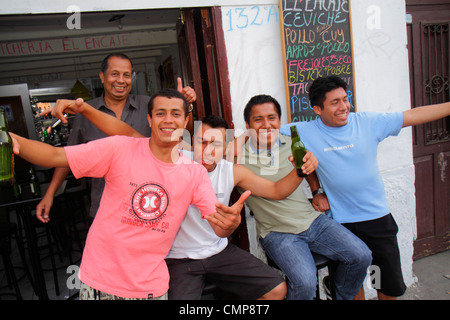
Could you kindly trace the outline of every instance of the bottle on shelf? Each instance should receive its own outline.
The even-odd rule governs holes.
[[[22,193],[20,185],[14,177],[13,186],[12,184],[13,195],[15,200],[18,201],[22,200]]]
[[[39,182],[34,169],[33,166],[31,166],[29,171],[30,177],[29,175],[30,181],[30,185],[31,193],[33,198],[38,198],[41,196],[41,192]]]

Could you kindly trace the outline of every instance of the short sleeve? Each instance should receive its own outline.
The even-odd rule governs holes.
[[[286,135],[289,136],[291,135],[290,128],[291,126],[296,125],[298,124],[296,123],[291,123],[283,125],[280,128],[280,134]]]
[[[403,112],[384,113],[368,112],[363,114],[368,118],[370,125],[371,130],[375,133],[378,141],[381,141],[385,139],[390,136],[397,136],[402,128],[403,122]]]
[[[109,170],[113,156],[115,153],[117,148],[116,137],[110,137],[96,140],[87,143],[64,147],[70,168],[73,174],[76,178],[85,177],[95,177],[97,178],[105,176]]]
[[[218,200],[213,189],[211,181],[209,177],[205,168],[201,167],[199,171],[199,178],[198,183],[194,191],[193,195],[193,199],[191,204],[195,205],[200,210],[202,218],[217,211],[215,205],[218,201]]]

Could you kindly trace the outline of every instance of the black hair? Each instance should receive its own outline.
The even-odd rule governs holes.
[[[228,129],[230,129],[229,125],[223,117],[215,115],[209,115],[202,118],[201,122],[196,125],[194,131],[195,132],[196,132],[200,129],[200,125],[206,125],[214,129],[225,129],[226,131],[225,140],[227,143],[233,140],[233,135],[231,130]]]
[[[187,117],[189,113],[188,111],[189,109],[189,105],[186,99],[183,94],[172,88],[164,88],[155,94],[151,96],[151,97],[148,104],[148,113],[151,118],[152,114],[153,106],[155,98],[159,97],[163,97],[171,99],[173,98],[177,99],[181,99],[183,102],[183,108],[185,113],[185,117]]]
[[[111,53],[104,58],[101,64],[101,72],[104,73],[106,72],[109,66],[108,62],[111,57],[117,57],[123,59],[125,59],[129,61],[132,67],[132,71],[133,69],[133,65],[131,60],[126,54],[122,53]]]
[[[244,109],[244,119],[246,123],[249,123],[250,119],[250,114],[252,109],[254,105],[257,105],[267,103],[272,103],[274,104],[279,117],[280,119],[281,117],[281,107],[279,103],[276,99],[269,95],[265,95],[261,94],[263,95],[257,95],[251,98],[246,105]]]
[[[323,109],[324,108],[323,103],[325,101],[327,92],[331,91],[338,88],[342,88],[346,91],[347,84],[342,78],[332,75],[334,76],[322,77],[314,80],[309,89],[309,98],[311,103],[311,107],[319,106]]]
[[[205,124],[211,127],[212,128],[220,128],[229,129],[229,126],[225,119],[219,116],[215,115],[208,115],[201,120],[202,124]]]

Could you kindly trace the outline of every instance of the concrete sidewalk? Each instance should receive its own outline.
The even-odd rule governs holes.
[[[448,250],[443,252],[417,260],[413,262],[413,273],[418,278],[417,282],[409,287],[404,295],[397,300],[450,300],[450,250]]]

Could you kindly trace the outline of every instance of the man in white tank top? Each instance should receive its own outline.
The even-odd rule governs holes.
[[[206,220],[199,218],[198,209],[194,206],[190,206],[166,260],[170,272],[169,299],[200,299],[206,280],[214,284],[224,291],[242,299],[284,299],[287,291],[286,284],[279,274],[262,261],[249,253],[228,242],[227,236],[231,235],[240,222],[240,216],[235,219],[233,227],[225,226],[223,230],[214,230]],[[301,182],[303,178],[298,178],[294,170],[284,178],[276,182],[270,181],[262,178],[243,166],[229,162],[223,159],[226,149],[226,132],[228,125],[223,118],[216,116],[208,116],[202,120],[202,125],[195,133],[193,142],[194,152],[183,151],[188,157],[193,155],[195,160],[203,165],[207,170],[217,197],[221,203],[228,205],[232,191],[235,186],[250,190],[253,195],[275,199],[282,199],[294,191]],[[305,166],[309,173],[315,169],[317,162],[314,156],[310,152],[307,156],[310,160]]]

